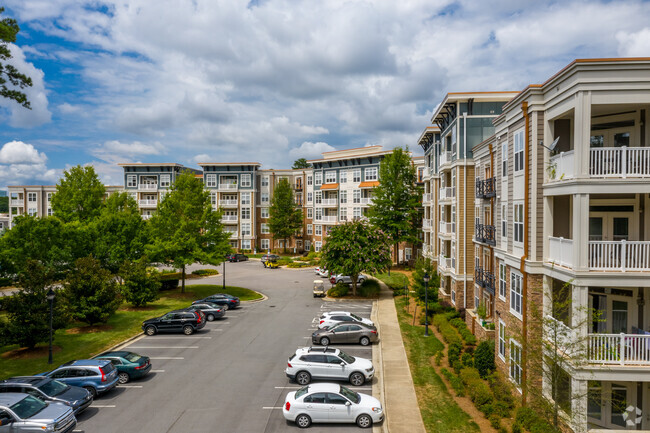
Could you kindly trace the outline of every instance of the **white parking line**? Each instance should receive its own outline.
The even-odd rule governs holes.
[[[153,337],[150,341],[153,341],[153,338],[158,339],[210,339],[213,337],[209,336],[188,336],[182,335],[184,336],[157,336]]]
[[[117,385],[118,388],[143,388],[143,386],[141,385]]]
[[[186,358],[182,357],[148,357],[152,360],[183,360]]]
[[[275,389],[289,389],[296,390],[302,388],[301,386],[276,386]],[[357,390],[370,390],[373,388],[371,387],[350,387],[350,389]]]
[[[98,408],[114,408],[117,406],[113,405],[95,405],[93,404],[89,407]]]
[[[129,348],[134,349],[197,349],[200,347],[198,346],[129,346]]]
[[[264,410],[280,410],[284,408],[281,407],[263,407]]]
[[[163,373],[166,371],[164,370],[150,370],[151,373]]]

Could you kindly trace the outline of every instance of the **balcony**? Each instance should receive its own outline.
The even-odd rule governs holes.
[[[219,183],[218,189],[221,191],[232,191],[237,190],[237,184],[235,183],[221,183],[220,185]]]
[[[477,180],[475,187],[476,192],[475,194],[477,198],[490,198],[496,196],[496,181],[495,177],[493,177],[483,180]]]
[[[225,199],[223,200],[219,200],[219,206],[222,207],[236,207],[238,204],[238,200],[234,200],[230,199],[231,200]]]
[[[553,264],[569,268],[573,267],[573,239],[565,239],[561,237],[549,237],[549,256],[548,261]]]
[[[329,198],[325,199],[322,199],[320,205],[324,207],[336,207],[338,204],[338,199],[336,198]]]
[[[624,147],[602,147],[589,149],[589,177],[594,178],[645,178],[650,177],[650,147]],[[563,152],[550,158],[548,173],[549,181],[560,181],[566,179],[571,179],[575,177],[574,159],[575,155],[573,151]]]
[[[232,240],[232,238],[237,238],[238,236],[238,232],[236,231],[225,231],[224,233],[228,234]]]
[[[495,235],[496,231],[494,225],[488,225],[478,224],[475,228],[475,240],[478,242],[484,243],[492,246],[496,246]]]
[[[444,187],[439,189],[439,201],[442,202],[454,199],[455,197],[455,188],[453,187]]]
[[[439,167],[442,167],[443,165],[450,164],[452,160],[451,151],[441,152],[439,159]]]
[[[153,215],[148,215],[145,214],[141,215],[142,219],[145,220],[149,220],[152,216]]]
[[[430,219],[423,219],[422,221],[422,225],[423,229],[431,229],[432,227],[432,220]]]
[[[427,203],[431,202],[432,196],[432,194],[430,193],[424,193],[422,197],[422,201],[424,204]]]
[[[453,263],[452,258],[442,256],[441,254],[438,259],[438,264],[439,268],[443,271],[453,271]]]
[[[149,183],[145,184],[138,184],[138,190],[145,191],[154,191],[158,189],[158,184],[156,183]]]
[[[650,365],[650,335],[626,334],[589,334],[587,344],[588,362],[592,363],[618,365]]]
[[[362,197],[361,200],[361,205],[365,206],[369,206],[373,204],[373,198],[371,197]]]
[[[225,224],[236,224],[238,220],[238,216],[236,215],[223,215],[222,218],[222,222]]]
[[[452,235],[454,232],[454,227],[453,223],[441,221],[439,224],[439,234],[442,235]]]
[[[589,241],[589,266],[591,270],[614,271],[650,271],[650,241],[630,241],[622,240],[620,241]]]
[[[142,199],[138,201],[139,207],[146,207],[148,208],[153,207],[156,208],[158,203],[156,199]]]
[[[322,216],[320,220],[316,220],[318,221],[322,221],[324,223],[336,223],[337,221],[337,216],[329,215],[324,215],[326,216]]]
[[[24,206],[24,199],[11,199],[10,202],[10,206]]]

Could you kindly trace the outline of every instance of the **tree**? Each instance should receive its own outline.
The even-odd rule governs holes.
[[[300,158],[293,162],[292,170],[293,169],[303,169],[310,168],[310,165],[305,158]]]
[[[364,221],[354,221],[333,227],[322,250],[321,263],[333,274],[342,274],[350,276],[352,280],[352,294],[356,297],[357,282],[360,272],[376,273],[384,270],[391,265],[389,237],[381,230]]]
[[[108,319],[117,309],[121,303],[120,292],[118,285],[113,275],[107,270],[102,268],[100,262],[91,256],[75,260],[75,267],[64,282],[64,292],[72,318],[92,325],[96,323],[105,323]]]
[[[418,298],[423,302],[425,301],[425,289],[423,279],[425,273],[429,274],[430,279],[427,285],[428,289],[428,302],[433,303],[437,302],[439,285],[440,283],[438,274],[431,260],[425,257],[421,257],[416,260],[413,278],[413,285]]]
[[[493,341],[481,341],[474,352],[474,363],[482,379],[484,379],[496,369],[495,358],[495,350]]]
[[[99,179],[93,167],[89,166],[84,167],[77,165],[64,172],[64,174],[56,186],[56,192],[52,198],[52,207],[55,216],[65,222],[76,221],[87,222],[99,216],[102,208],[105,192],[105,187]]]
[[[194,176],[193,172],[187,171],[177,177],[169,192],[158,206],[158,211],[150,220],[151,235],[152,243],[146,246],[146,251],[150,260],[170,265],[182,271],[182,292],[185,292],[185,273],[187,264],[197,263],[218,265],[225,259],[225,255],[232,250],[228,242],[229,234],[224,232],[221,220],[221,212],[216,212],[212,210],[209,192],[204,189],[202,181]]]
[[[369,218],[372,223],[384,231],[395,245],[394,252],[394,261],[398,261],[398,246],[400,242],[418,242],[418,227],[416,223],[421,203],[421,188],[417,186],[417,173],[416,168],[412,163],[408,148],[404,149],[398,147],[394,149],[392,153],[384,157],[379,166],[379,174],[380,184],[373,189],[373,204],[369,209]]]
[[[120,277],[124,280],[121,288],[121,292],[124,299],[135,307],[143,306],[158,299],[158,293],[161,286],[160,279],[157,273],[150,275],[147,271],[147,262],[144,258],[137,261],[128,261],[124,263],[119,272]]]
[[[9,197],[5,196],[4,197],[0,197],[0,213],[8,213],[9,211]]]
[[[274,240],[279,239],[284,239],[284,250],[286,253],[286,248],[287,240],[295,235],[302,227],[303,214],[300,208],[295,202],[291,186],[287,179],[282,178],[274,190],[269,211],[269,228]]]
[[[32,349],[40,342],[45,342],[49,340],[49,302],[46,296],[54,281],[54,273],[38,262],[33,260],[28,260],[19,278],[20,290],[3,300],[3,307],[6,311],[9,321],[0,325],[0,345],[17,344],[21,347]],[[63,303],[60,298],[56,295],[53,306],[53,330],[63,328],[67,320],[64,312]]]
[[[20,91],[33,85],[31,78],[24,74],[19,72],[17,68],[6,62],[13,57],[7,43],[16,43],[16,36],[20,29],[16,21],[10,18],[3,18],[0,22],[0,96],[8,99],[13,100],[25,108],[31,109],[31,105],[27,98],[26,94]],[[4,8],[0,7],[0,14],[4,13]]]

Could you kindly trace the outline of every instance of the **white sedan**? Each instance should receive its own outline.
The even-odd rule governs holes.
[[[311,384],[287,395],[283,409],[283,414],[286,420],[295,422],[301,428],[307,428],[313,423],[323,422],[330,423],[355,423],[362,428],[368,428],[384,419],[383,409],[379,400],[369,395],[355,392],[341,385],[329,383],[322,383],[318,384]]]
[[[332,311],[330,312],[326,312],[321,315],[319,319],[319,329],[325,328],[341,322],[359,322],[369,326],[374,326],[374,323],[370,320],[359,316],[353,313],[344,311]]]

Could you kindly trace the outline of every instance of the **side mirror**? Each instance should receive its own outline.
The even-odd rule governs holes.
[[[6,414],[2,414],[1,416],[0,414],[0,426],[2,426],[10,424],[13,422],[13,418],[10,416]]]
[[[343,367],[346,365],[345,362],[341,362],[340,365]]]
[[[351,406],[351,402],[347,401],[346,400],[345,406]]]

